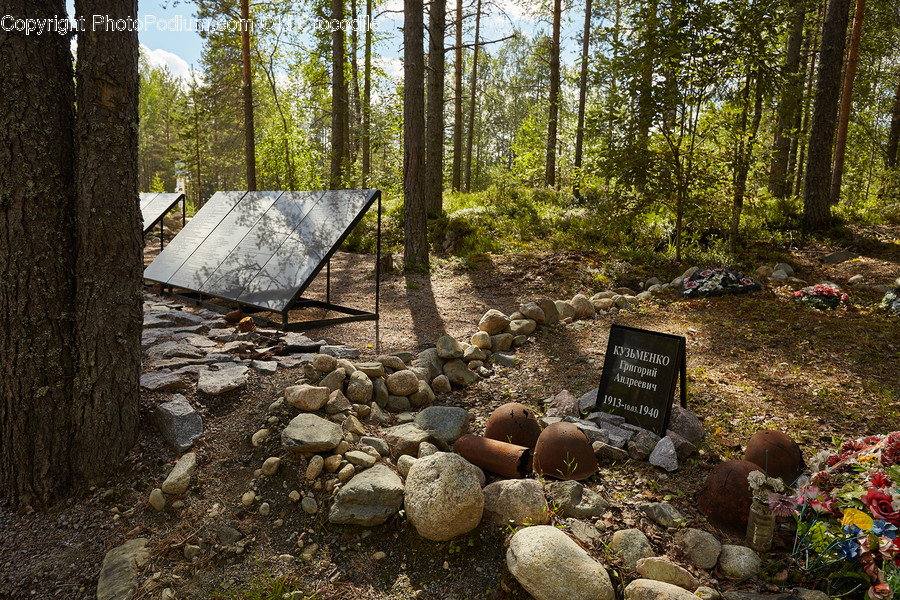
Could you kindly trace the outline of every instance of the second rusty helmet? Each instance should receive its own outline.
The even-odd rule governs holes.
[[[541,430],[536,418],[531,410],[523,404],[513,402],[505,404],[494,410],[487,422],[484,437],[491,439],[529,448],[534,448],[541,433]]]

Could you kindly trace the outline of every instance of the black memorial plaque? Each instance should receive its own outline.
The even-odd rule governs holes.
[[[381,193],[376,190],[344,190],[340,191],[284,192],[217,192],[145,270],[144,277],[149,280],[271,311],[284,313],[293,305]]]
[[[685,341],[683,337],[617,325],[613,325],[611,329],[597,399],[598,410],[624,417],[627,422],[664,436],[668,424],[677,378],[681,376],[681,404],[686,403]]]
[[[139,195],[143,226],[143,233],[146,234],[157,224],[158,224],[169,211],[184,198],[184,194],[180,193],[142,193]]]

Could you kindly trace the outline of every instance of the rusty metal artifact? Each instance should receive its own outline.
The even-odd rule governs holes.
[[[597,462],[590,442],[585,434],[574,424],[566,422],[559,422],[552,424],[545,428],[538,438],[533,459],[535,472],[541,475],[567,480],[585,480],[598,470]]]
[[[465,434],[455,441],[453,447],[454,451],[473,464],[484,469],[507,478],[521,478],[532,472],[532,452],[529,448],[470,434]]]
[[[697,507],[716,525],[743,535],[746,531],[752,496],[747,477],[751,472],[760,470],[759,466],[751,462],[743,460],[730,460],[719,464],[713,468],[697,496]]]
[[[534,449],[541,431],[536,418],[531,410],[523,404],[513,402],[505,404],[494,410],[487,422],[484,437]]]
[[[780,477],[789,486],[801,475],[805,467],[801,450],[797,443],[787,435],[779,431],[771,430],[761,430],[752,436],[749,441],[743,458],[757,465],[770,477]]]

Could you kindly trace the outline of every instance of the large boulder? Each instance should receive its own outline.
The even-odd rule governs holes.
[[[571,301],[571,303],[575,312],[575,319],[583,319],[591,317],[595,314],[596,310],[594,306],[586,296],[582,294],[576,294]]]
[[[615,600],[615,592],[608,574],[603,566],[591,558],[588,553],[560,530],[552,526],[540,525],[519,529],[512,538],[506,556],[506,561],[510,572],[528,593],[538,600]]]
[[[407,478],[405,503],[407,517],[422,537],[435,541],[445,541],[469,532],[479,525],[483,514],[484,498],[476,467],[457,454],[440,452],[417,460],[411,467]]]
[[[337,494],[329,513],[329,521],[338,524],[351,524],[365,526],[375,526],[383,523],[398,511],[403,502],[404,492],[402,481],[388,466],[377,465],[354,476]]]
[[[446,362],[443,367],[443,373],[452,385],[458,387],[465,387],[475,382],[479,379],[478,375],[467,368],[466,363],[459,359],[454,359]]]
[[[488,485],[483,489],[484,497],[484,511],[486,518],[499,525],[543,525],[548,523],[550,515],[542,486],[539,481],[532,479],[511,479],[498,481]]]

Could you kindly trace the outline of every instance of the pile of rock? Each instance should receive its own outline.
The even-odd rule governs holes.
[[[889,313],[895,315],[900,315],[900,277],[894,283],[894,287],[886,292],[882,302],[882,307]]]

